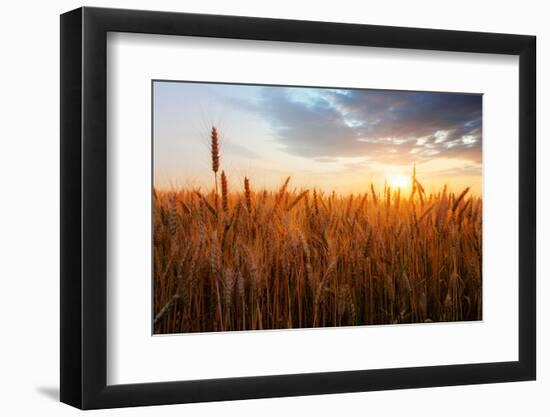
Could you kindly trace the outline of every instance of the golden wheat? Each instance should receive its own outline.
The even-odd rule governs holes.
[[[290,176],[274,191],[263,190],[252,193],[249,178],[244,177],[244,191],[229,191],[225,170],[221,172],[222,213],[218,213],[217,172],[220,167],[218,132],[212,128],[212,161],[216,184],[212,192],[187,189],[169,191],[154,189],[154,248],[154,333],[166,333],[295,328],[430,322],[481,319],[482,305],[482,200],[471,195],[466,199],[468,187],[456,197],[444,187],[441,191],[427,194],[413,170],[411,197],[402,198],[400,189],[385,188],[380,196],[372,183],[364,188],[369,191],[358,195],[325,194],[314,188],[311,202],[309,190],[289,190]]]

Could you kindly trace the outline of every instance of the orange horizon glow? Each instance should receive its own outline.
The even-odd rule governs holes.
[[[403,196],[409,195],[412,191],[412,179],[409,177],[398,175],[399,176],[387,177],[379,181],[366,182],[361,185],[357,185],[352,188],[344,188],[339,190],[302,183],[296,183],[292,177],[289,184],[289,191],[293,191],[300,192],[306,190],[317,190],[322,192],[327,195],[334,192],[337,196],[341,196],[369,194],[371,191],[371,183],[377,193],[382,194],[386,188],[394,192],[400,191]],[[451,183],[441,182],[423,181],[420,177],[419,180],[427,195],[440,193],[445,187],[448,193],[459,193],[469,187],[469,195],[477,197],[482,197],[482,193],[481,184],[477,184],[477,180],[470,184],[466,181],[452,181]],[[208,184],[201,184],[189,182],[186,185],[173,181],[168,184],[162,184],[155,182],[154,188],[158,191],[163,192],[184,191],[199,190],[202,192],[209,193],[214,191],[213,180]],[[254,183],[254,178],[248,177],[252,188],[252,192],[277,192],[287,177],[281,177],[281,181],[270,186],[264,186]],[[230,193],[238,193],[242,192],[243,188],[244,177],[235,179],[228,176],[229,189]]]

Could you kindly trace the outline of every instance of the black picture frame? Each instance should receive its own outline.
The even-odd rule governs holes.
[[[351,392],[534,380],[536,376],[536,82],[536,38],[532,36],[273,19],[96,8],[84,7],[61,15],[61,310],[61,401],[82,409],[105,408]],[[108,32],[120,32],[328,44],[517,55],[519,59],[519,294],[519,361],[504,362],[248,377],[107,386],[107,308],[106,262],[107,228],[107,180],[106,41]]]

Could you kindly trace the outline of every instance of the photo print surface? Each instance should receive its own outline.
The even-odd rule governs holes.
[[[154,80],[153,85],[153,186],[152,195],[153,229],[153,334],[313,328],[482,320],[482,94],[233,84]]]

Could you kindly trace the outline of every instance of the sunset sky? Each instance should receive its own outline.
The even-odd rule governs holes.
[[[427,188],[440,187],[446,182],[453,190],[470,186],[475,194],[480,194],[482,182],[482,95],[468,94],[372,90],[264,86],[154,81],[154,147],[154,181],[157,188],[188,187],[210,188],[213,184],[209,149],[210,143],[210,130],[213,124],[219,129],[221,142],[221,169],[225,170],[231,186],[240,187],[244,176],[248,176],[256,189],[277,188],[287,176],[292,176],[291,187],[316,188],[339,193],[360,193],[368,190],[371,182],[380,188],[386,180],[390,186],[407,188],[413,166],[416,162],[417,176]]]

